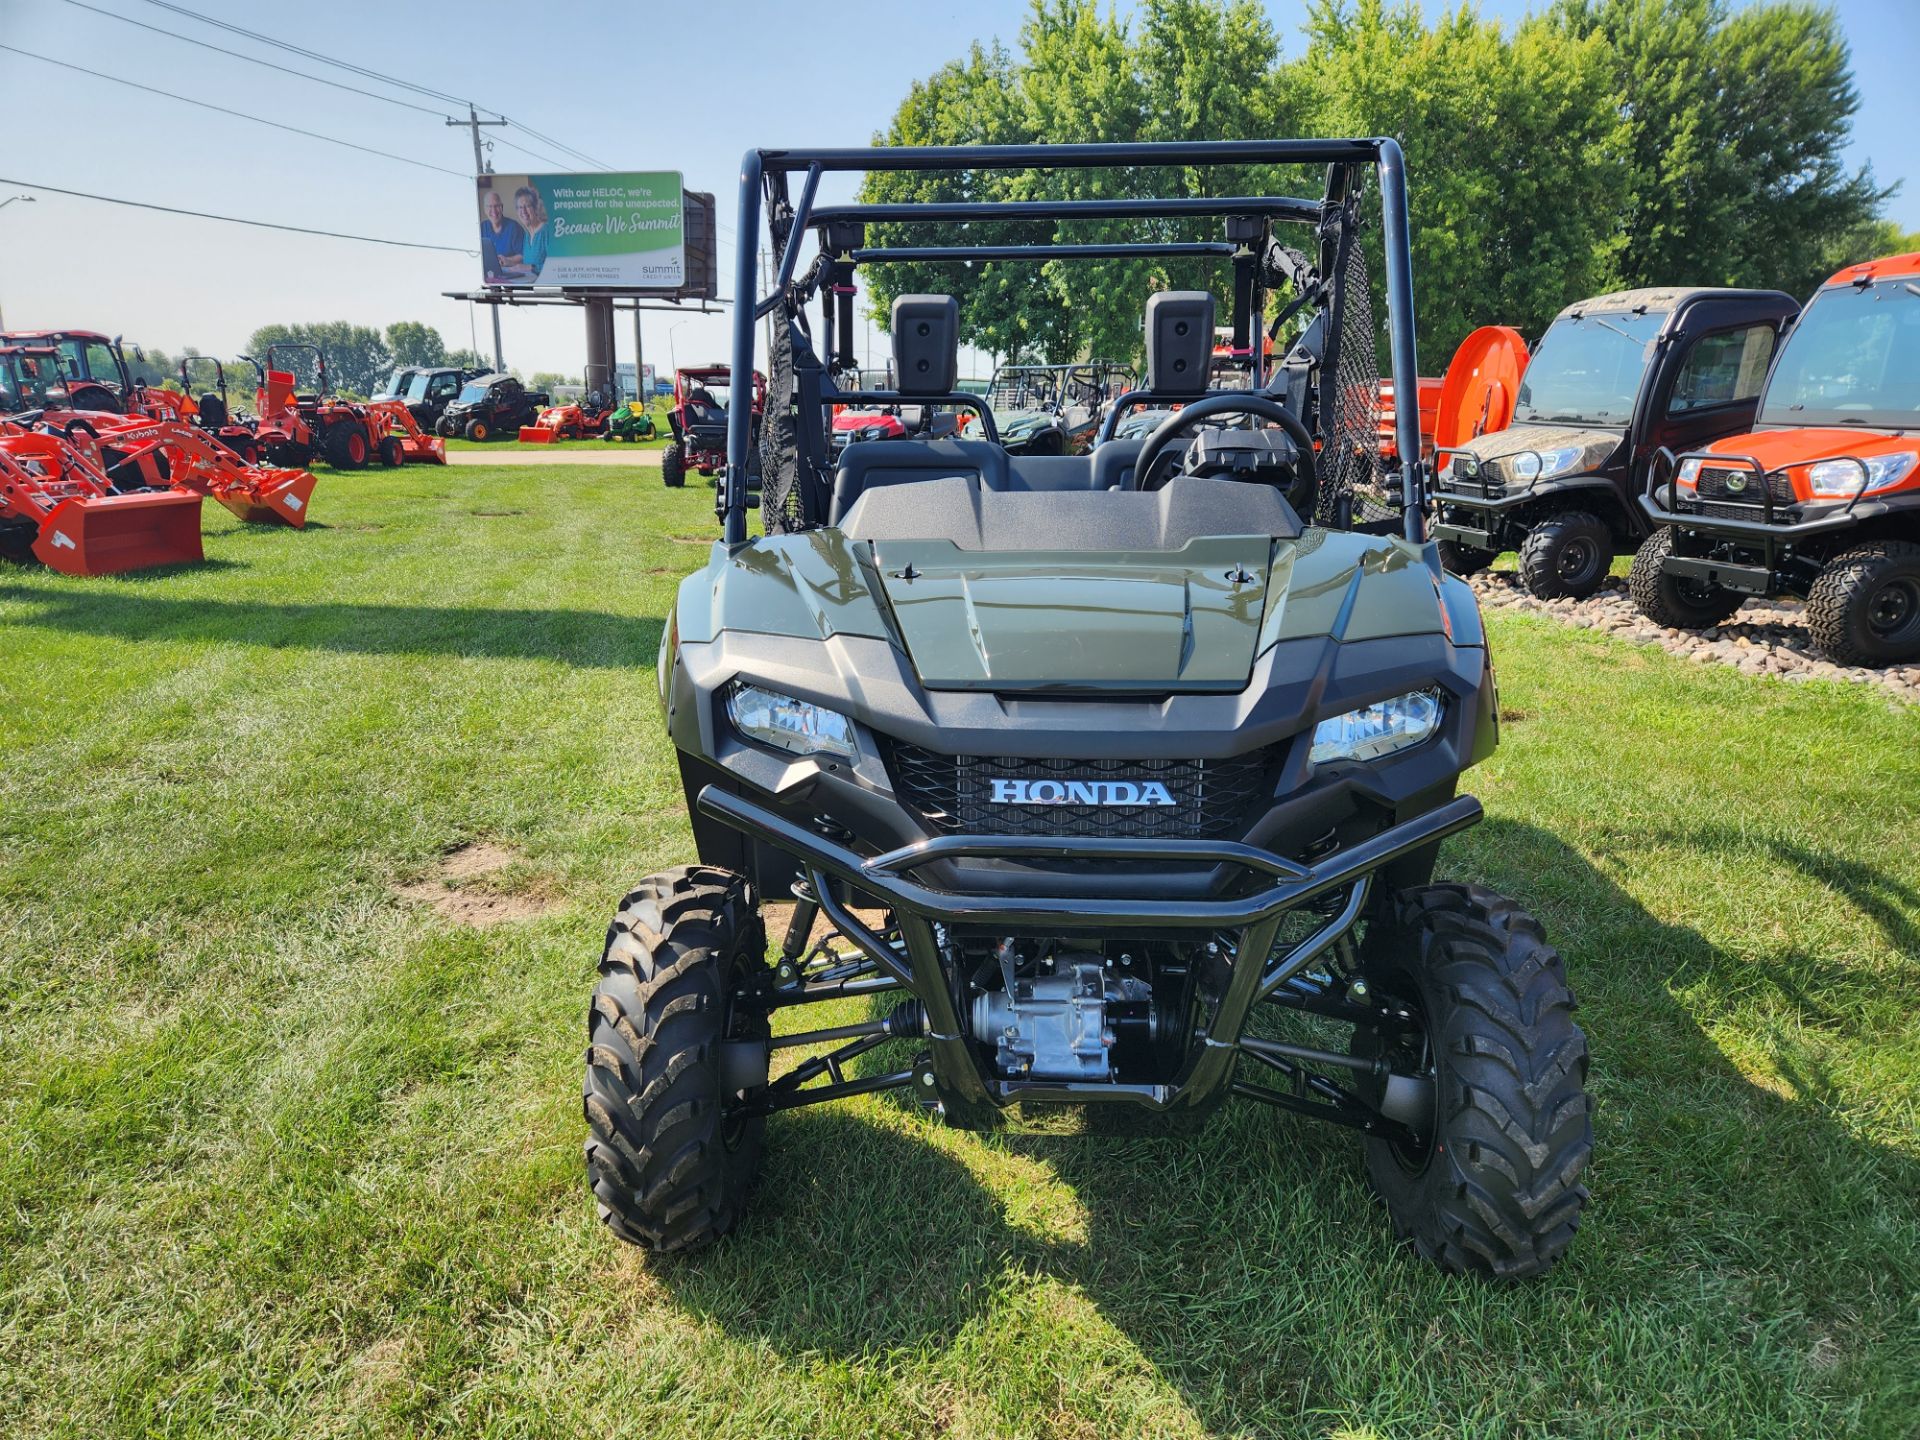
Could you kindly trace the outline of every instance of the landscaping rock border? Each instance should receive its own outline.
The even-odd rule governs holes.
[[[1468,578],[1484,607],[1547,615],[1575,628],[1593,630],[1635,643],[1656,646],[1699,663],[1724,663],[1747,674],[1789,682],[1826,679],[1875,685],[1907,703],[1920,704],[1920,665],[1882,669],[1837,665],[1815,654],[1804,620],[1804,604],[1794,600],[1750,601],[1727,622],[1698,631],[1665,628],[1644,617],[1632,603],[1625,579],[1610,575],[1599,592],[1585,600],[1539,600],[1525,591],[1513,571],[1482,571]]]

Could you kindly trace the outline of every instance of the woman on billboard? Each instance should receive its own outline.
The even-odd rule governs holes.
[[[530,186],[523,186],[515,191],[516,209],[524,236],[521,258],[536,283],[547,258],[550,237],[547,227],[548,218],[544,204],[537,191]]]

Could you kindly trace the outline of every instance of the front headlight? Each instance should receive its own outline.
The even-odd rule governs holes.
[[[1316,727],[1309,757],[1310,767],[1344,760],[1369,761],[1404,750],[1429,738],[1439,726],[1442,704],[1438,691],[1415,691],[1325,720]]]
[[[1867,460],[1841,459],[1825,461],[1811,466],[1807,472],[1811,495],[1817,498],[1852,499],[1856,493],[1870,493],[1897,484],[1911,472],[1920,456],[1913,452],[1899,452],[1877,456]],[[1861,484],[1863,469],[1865,473],[1865,485]]]
[[[1701,458],[1689,458],[1682,462],[1677,472],[1676,481],[1679,488],[1691,491],[1697,491],[1697,480],[1702,467]]]
[[[1544,451],[1526,451],[1515,456],[1511,463],[1512,472],[1517,479],[1529,483],[1542,479],[1549,479],[1572,470],[1579,462],[1582,452],[1578,447],[1562,447]]]
[[[747,738],[799,755],[835,755],[851,760],[855,758],[856,748],[851,722],[839,712],[741,682],[730,689],[726,700],[728,714],[736,729]]]

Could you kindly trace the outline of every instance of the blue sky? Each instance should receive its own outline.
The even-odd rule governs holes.
[[[818,8],[786,3],[635,4],[602,16],[594,7],[329,1],[321,27],[294,8],[198,0],[190,8],[492,106],[617,168],[682,168],[689,187],[716,191],[729,243],[737,158],[753,144],[864,144],[889,118],[911,82],[981,38],[1015,39],[1026,0],[899,4],[844,0]],[[112,330],[162,346],[234,355],[255,325],[276,320],[429,321],[457,344],[470,335],[470,308],[439,296],[474,283],[477,260],[239,228],[45,195],[0,211],[0,302],[9,326],[76,325]],[[0,176],[177,206],[408,240],[470,244],[471,187],[461,179],[225,118],[0,51],[0,92],[9,96],[9,141],[0,147]],[[428,115],[301,81],[105,18],[60,0],[0,0],[0,43],[464,173],[472,164],[468,135]],[[1905,186],[1889,210],[1906,228],[1920,229],[1920,178],[1911,178],[1920,111],[1911,60],[1920,50],[1920,7],[1911,0],[1849,0],[1839,6],[1863,100],[1848,157]],[[583,343],[574,311],[507,312],[506,358],[520,368],[580,370]],[[725,320],[646,317],[649,361],[718,359],[726,349]],[[227,36],[140,0],[86,0],[96,7],[347,81],[352,77]],[[1300,50],[1301,5],[1269,5],[1289,51]],[[1511,21],[1533,7],[1518,0],[1488,0],[1482,11]],[[503,148],[493,156],[500,171],[543,167]],[[848,39],[848,59],[827,55],[827,25]],[[563,15],[589,16],[569,36]],[[630,358],[629,327],[621,326],[621,358]],[[488,345],[484,314],[473,331]]]

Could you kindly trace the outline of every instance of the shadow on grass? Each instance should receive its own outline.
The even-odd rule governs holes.
[[[1592,1347],[1605,1386],[1586,1403],[1660,1408],[1679,1402],[1624,1357],[1637,1345],[1661,1346],[1677,1371],[1741,1389],[1755,1424],[1811,1403],[1840,1411],[1864,1393],[1869,1414],[1891,1419],[1917,1400],[1903,1296],[1920,1292],[1920,1233],[1911,1210],[1920,1164],[1850,1133],[1826,1101],[1848,1085],[1783,1063],[1795,1099],[1749,1083],[1667,988],[1676,968],[1732,980],[1733,961],[1693,930],[1661,923],[1572,849],[1536,827],[1491,821],[1453,851],[1451,868],[1552,911],[1593,1045],[1599,1132],[1586,1232],[1551,1276],[1509,1288],[1442,1276],[1390,1242],[1386,1214],[1366,1194],[1359,1137],[1246,1105],[1232,1106],[1192,1141],[1007,1136],[969,1147],[967,1164],[933,1140],[830,1107],[773,1118],[761,1187],[739,1231],[716,1250],[651,1266],[689,1310],[797,1360],[819,1352],[852,1361],[953,1347],[976,1324],[1042,1326],[1039,1343],[1073,1344],[1015,1301],[1034,1278],[1056,1281],[1122,1333],[1208,1429],[1233,1434],[1321,1415],[1368,1414],[1383,1375],[1430,1397],[1428,1373],[1473,1373],[1475,1346],[1565,1323],[1557,1347]],[[1909,934],[1911,890],[1850,864],[1839,868],[1889,934]],[[1490,1404],[1512,1404],[1538,1424],[1564,1358],[1543,1358]],[[1790,1307],[1789,1359],[1752,1337],[1745,1306]],[[1451,1312],[1463,1328],[1459,1354],[1433,1354],[1432,1316]],[[1840,974],[1830,983],[1867,988],[1872,977]]]
[[[627,617],[604,612],[563,609],[463,608],[323,602],[311,604],[207,600],[94,593],[71,593],[0,583],[0,600],[28,607],[10,623],[78,634],[137,640],[213,641],[271,648],[379,655],[427,655],[548,660],[584,668],[652,667],[657,654],[664,621],[657,617]],[[232,562],[207,562],[224,568]]]

